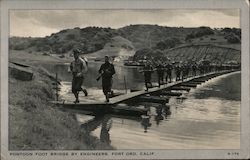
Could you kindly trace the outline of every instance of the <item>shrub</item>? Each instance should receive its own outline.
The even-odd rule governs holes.
[[[76,38],[77,37],[73,34],[68,34],[66,37],[67,40],[72,40]]]
[[[235,36],[229,36],[227,39],[228,43],[240,43],[241,42],[239,38]]]
[[[207,27],[199,27],[196,31],[191,33],[192,34],[188,34],[186,37],[186,41],[187,40],[200,37],[208,35],[214,34],[213,30],[211,28]]]
[[[103,45],[101,43],[98,43],[94,44],[94,46],[96,50],[100,50],[103,49]]]
[[[171,38],[167,39],[163,41],[158,42],[154,48],[158,49],[163,50],[175,47],[176,45],[180,43],[180,40],[177,38]]]
[[[13,46],[14,50],[24,50],[25,48],[26,47],[22,44],[17,44],[19,45],[15,45],[14,48]]]
[[[185,39],[186,41],[191,39],[195,38],[195,34],[193,33],[189,34],[188,34]]]
[[[225,28],[223,28],[222,31],[223,32],[229,33],[232,32],[232,29],[227,27]]]
[[[43,48],[43,51],[49,51],[50,50],[50,46],[49,45],[45,45]]]

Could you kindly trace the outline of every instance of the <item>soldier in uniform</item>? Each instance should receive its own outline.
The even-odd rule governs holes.
[[[156,65],[156,69],[158,77],[158,80],[159,88],[162,83],[163,83],[164,73],[164,67],[161,61],[159,61],[157,67]]]
[[[181,68],[180,65],[176,65],[175,67],[176,81],[179,81],[180,79],[181,72]]]
[[[190,67],[188,63],[185,63],[183,66],[183,70],[182,68],[183,73],[182,80],[188,78],[189,72]]]
[[[171,84],[172,78],[172,68],[173,70],[172,64],[168,63],[166,66],[166,74],[167,72],[165,79],[166,79],[166,83],[170,82]],[[168,80],[169,78],[169,82]]]
[[[87,71],[87,65],[85,61],[80,57],[79,56],[80,51],[78,49],[74,49],[73,51],[74,57],[74,61],[72,61],[70,65],[70,69],[72,73],[73,78],[72,81],[72,93],[73,93],[75,97],[75,102],[73,103],[79,103],[79,92],[81,91],[85,92],[84,93],[86,97],[88,95],[87,90],[82,88],[82,84],[84,79],[84,75]]]
[[[204,65],[201,63],[200,62],[198,69],[199,67],[200,74],[204,74],[205,73],[204,69]]]
[[[150,63],[151,62],[147,61],[143,69],[144,75],[145,84],[146,88],[146,91],[148,91],[148,88],[151,87],[152,87],[151,78],[151,76],[153,72],[153,68]]]
[[[185,65],[186,64],[182,64],[180,68],[181,72],[181,80],[183,81],[186,73],[185,70],[186,72]]]
[[[100,75],[101,73],[102,83],[103,92],[105,96],[107,102],[109,102],[109,96],[111,93],[112,81],[112,77],[115,73],[114,65],[109,62],[109,57],[107,56],[105,56],[105,63],[101,65],[101,66],[99,70]]]
[[[192,66],[192,75],[195,76],[196,76],[196,72],[197,66],[195,62]]]

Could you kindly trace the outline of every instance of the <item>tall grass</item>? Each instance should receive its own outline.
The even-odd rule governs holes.
[[[42,69],[33,68],[35,75],[34,80],[27,82],[17,80],[10,77],[9,82],[9,150],[64,150],[71,149],[69,150],[86,149],[94,149],[100,147],[100,143],[96,139],[96,138],[84,133],[84,131],[80,129],[80,127],[73,114],[59,110],[59,109],[52,106],[49,102],[54,96],[50,79],[39,72]]]

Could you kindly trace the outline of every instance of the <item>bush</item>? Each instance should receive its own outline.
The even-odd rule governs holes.
[[[99,50],[103,49],[103,45],[100,43],[96,43],[95,45],[94,43],[95,50]]]
[[[223,28],[222,31],[223,32],[229,33],[232,32],[232,29],[227,27],[225,28]]]
[[[69,43],[65,43],[62,47],[62,50],[61,48],[62,53],[65,53],[73,49],[74,45],[74,42],[67,42]]]
[[[193,33],[189,34],[188,34],[185,39],[186,41],[191,39],[195,38],[195,34]]]
[[[239,38],[235,36],[230,36],[227,38],[227,42],[230,43],[240,43],[241,42]]]
[[[72,40],[76,38],[77,37],[73,34],[68,34],[66,37],[67,40]]]
[[[50,46],[49,45],[45,45],[43,48],[43,51],[49,51],[50,50]]]
[[[144,59],[144,57],[146,57],[152,53],[153,51],[153,49],[148,48],[145,48],[137,50],[134,56],[134,60]]]
[[[13,46],[14,50],[24,50],[25,48],[26,47],[22,44],[17,44],[19,45],[15,45],[14,48]]]
[[[158,42],[154,48],[158,49],[163,50],[175,47],[176,45],[180,43],[180,40],[177,38],[169,38],[171,39],[167,39],[163,41]]]
[[[207,27],[200,27],[195,31],[197,32],[192,32],[192,33],[187,35],[185,39],[187,40],[195,38],[198,38],[203,36],[210,35],[214,34],[213,30],[211,28]]]

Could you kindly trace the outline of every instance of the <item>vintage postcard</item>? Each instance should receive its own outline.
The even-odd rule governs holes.
[[[249,0],[178,0],[174,1],[154,0],[129,0],[125,1],[115,0],[104,1],[98,0],[90,1],[86,0],[2,0],[1,5],[1,160],[16,160],[51,159],[55,160],[104,159],[250,159],[249,98]]]

